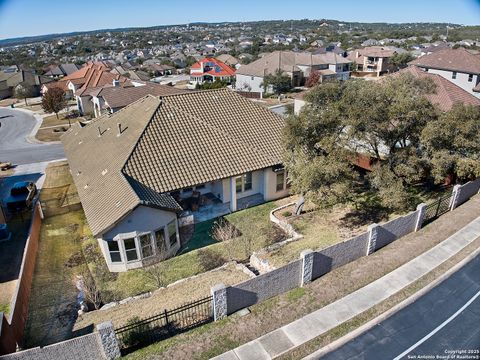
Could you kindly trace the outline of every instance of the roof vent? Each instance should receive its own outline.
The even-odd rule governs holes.
[[[103,176],[107,174],[108,173],[108,169],[104,169],[102,172],[102,174]]]
[[[128,130],[128,126],[124,128],[123,129],[121,123],[117,123],[118,131],[117,137],[118,136],[120,136],[127,128]]]
[[[80,170],[76,172],[78,173],[76,174],[77,176],[81,175],[81,171]]]
[[[83,142],[81,139],[78,144],[81,145]]]
[[[84,187],[84,189],[87,189],[89,186],[87,183]]]
[[[98,131],[99,135],[97,136],[101,137],[107,130],[104,130],[102,131],[99,125],[98,127]]]

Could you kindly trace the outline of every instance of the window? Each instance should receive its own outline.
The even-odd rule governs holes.
[[[139,259],[138,258],[138,257],[136,249],[135,239],[134,238],[124,239],[124,244],[126,252],[126,255],[127,261],[131,261]]]
[[[205,188],[205,184],[198,184],[200,185],[196,185],[195,188],[196,190]]]
[[[236,191],[237,193],[242,192],[242,177],[237,177],[236,180]]]
[[[174,246],[175,245],[177,241],[176,232],[176,221],[174,220],[168,224],[167,227],[168,234],[170,243],[170,246]]]
[[[254,80],[254,76],[253,77],[252,75],[251,80]]]
[[[246,191],[251,190],[253,185],[252,174],[252,172],[248,172],[243,175],[238,177],[235,179],[236,183],[236,192],[238,193]]]
[[[140,236],[140,244],[142,251],[142,258],[146,258],[152,256],[153,254],[153,249],[151,237],[149,233]]]
[[[455,72],[452,72],[452,79],[456,79],[457,75],[457,72],[453,71]]]
[[[109,250],[110,256],[112,263],[118,262],[122,262],[120,252],[119,245],[117,241],[107,241]]]
[[[247,191],[252,189],[252,172],[247,172],[249,173],[244,174],[243,178],[244,184],[244,191]]]
[[[469,74],[468,78],[468,82],[472,82],[473,80],[473,74]]]
[[[278,172],[276,176],[276,190],[277,192],[282,191],[286,188],[284,187],[285,179],[285,173],[283,170],[282,172]]]
[[[165,246],[164,229],[162,228],[155,231],[155,239],[157,250],[157,255],[159,255],[165,252]]]
[[[186,187],[188,188],[183,188],[182,191],[182,193],[192,192],[193,191],[193,187]]]

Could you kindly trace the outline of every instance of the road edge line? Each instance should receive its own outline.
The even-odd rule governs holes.
[[[313,353],[303,358],[303,360],[313,360],[325,355],[337,349],[351,340],[355,338],[377,325],[381,322],[414,302],[419,298],[444,281],[480,254],[480,248],[477,249],[449,269],[443,274],[409,297],[378,316],[343,336],[329,344],[319,349]],[[430,272],[435,270],[437,268],[433,268]],[[477,237],[474,241],[478,239]]]

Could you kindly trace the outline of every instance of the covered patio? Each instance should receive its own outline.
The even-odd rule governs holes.
[[[230,202],[224,203],[212,193],[201,194],[201,197],[198,207],[194,210],[187,210],[182,213],[181,217],[193,215],[194,219],[194,223],[199,223],[231,213]],[[241,210],[250,207],[258,205],[264,202],[264,197],[260,192],[255,194],[237,199],[237,210]]]

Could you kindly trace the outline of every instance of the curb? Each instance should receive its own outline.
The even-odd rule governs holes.
[[[478,248],[452,267],[443,274],[409,297],[383,313],[342,337],[323,347],[311,354],[303,358],[303,360],[312,360],[317,359],[337,349],[365,332],[396,313],[411,304],[448,278],[480,254],[480,248]],[[430,271],[430,272],[435,270],[435,268]]]

